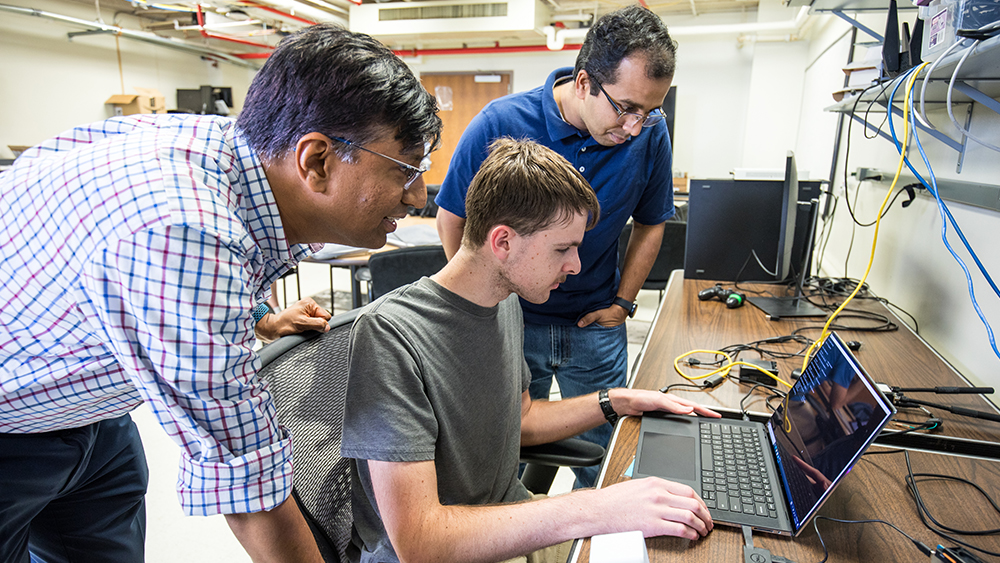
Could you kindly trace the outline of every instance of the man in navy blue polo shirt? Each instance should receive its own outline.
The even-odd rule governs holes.
[[[437,222],[446,253],[451,257],[459,247],[465,220],[465,194],[492,141],[498,137],[529,138],[560,153],[592,184],[600,202],[602,215],[597,227],[587,233],[580,248],[581,272],[560,286],[543,305],[522,302],[525,325],[525,355],[533,376],[530,391],[532,399],[547,399],[554,375],[564,398],[626,385],[627,341],[624,321],[635,313],[634,301],[659,251],[665,221],[674,214],[672,194],[671,143],[660,109],[674,75],[676,45],[659,17],[643,6],[633,5],[603,16],[589,31],[573,68],[555,70],[542,87],[491,101],[472,121],[460,140],[436,202],[440,206]],[[618,270],[618,239],[630,216],[634,222],[622,271]],[[606,446],[612,428],[606,424],[582,435],[587,439]],[[577,470],[577,486],[592,486],[597,474],[597,467]]]

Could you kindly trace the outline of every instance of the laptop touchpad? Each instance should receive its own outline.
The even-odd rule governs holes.
[[[636,469],[639,474],[656,476],[670,480],[694,481],[696,468],[693,454],[696,446],[695,439],[688,436],[669,435],[650,432],[645,432],[643,436],[643,445],[639,465]]]

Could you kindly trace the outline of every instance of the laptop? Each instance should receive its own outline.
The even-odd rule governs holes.
[[[632,478],[655,476],[691,486],[705,501],[715,523],[753,528],[766,533],[795,536],[800,533],[894,415],[894,406],[884,397],[838,335],[831,333],[810,361],[806,369],[766,423],[748,421],[647,413],[642,420]]]

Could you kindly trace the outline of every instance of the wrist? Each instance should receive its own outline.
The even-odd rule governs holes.
[[[605,419],[613,426],[616,424],[621,417],[618,412],[614,407],[611,400],[609,389],[603,389],[598,394],[598,401]]]
[[[616,296],[613,300],[613,304],[616,305],[625,311],[628,318],[633,318],[637,309],[637,304],[619,296]]]
[[[271,342],[277,339],[279,336],[275,323],[276,315],[269,312],[257,321],[254,327],[255,335],[265,343]]]

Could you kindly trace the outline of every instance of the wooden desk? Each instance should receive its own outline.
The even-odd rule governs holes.
[[[714,284],[703,280],[683,280],[683,271],[675,271],[671,278],[631,378],[630,387],[652,389],[684,381],[673,369],[674,358],[693,349],[710,349],[788,334],[799,327],[822,325],[822,318],[770,321],[753,305],[728,310],[721,301],[698,301],[697,292]],[[906,470],[902,453],[865,456],[819,512],[824,516],[852,520],[884,518],[933,548],[940,539],[921,524],[903,480]],[[898,331],[874,333],[853,331],[837,331],[846,340],[860,340],[863,344],[857,358],[876,381],[908,387],[967,386],[968,382],[881,304],[873,301],[855,301],[851,306],[885,313],[900,327]],[[847,524],[819,521],[821,533],[831,553],[831,561],[906,561],[921,558],[905,537],[881,524]],[[718,526],[707,538],[694,542],[673,538],[649,538],[647,542],[651,562],[673,560],[743,562],[743,538],[740,529]],[[969,528],[996,528],[996,513],[967,486],[932,482],[920,485],[922,495],[942,522]],[[910,452],[915,472],[948,474],[967,478],[982,486],[995,498],[1000,492],[1000,462],[925,452]],[[617,424],[599,479],[600,487],[623,481],[634,456],[641,419],[629,416]],[[800,563],[822,560],[822,549],[811,526],[797,539],[754,534],[754,545]],[[971,419],[932,409],[933,413],[943,420],[942,433],[963,439],[1000,442],[1000,423]],[[750,387],[728,381],[714,390],[679,394],[713,407],[736,408]],[[920,396],[934,402],[957,404],[978,410],[998,412],[992,404],[977,395]],[[589,561],[589,539],[576,544],[569,561]],[[1000,537],[974,538],[972,543],[994,551],[1000,550]],[[793,368],[802,367],[800,359],[779,360],[780,375],[785,379]],[[762,395],[747,402],[750,410],[766,412]],[[953,502],[955,498],[969,498],[969,504]],[[743,352],[742,359],[756,357],[755,353]],[[801,345],[789,344],[788,351],[795,351]],[[813,339],[820,334],[818,330],[806,334]],[[856,320],[844,319],[843,324],[860,323]]]

